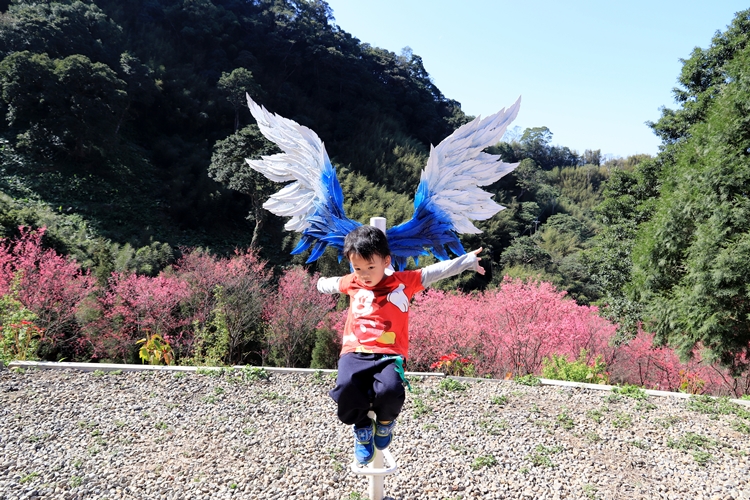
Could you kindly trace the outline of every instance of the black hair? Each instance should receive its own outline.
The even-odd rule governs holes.
[[[349,259],[351,254],[357,254],[369,262],[375,254],[385,259],[391,254],[386,235],[379,229],[373,226],[363,225],[348,233],[345,238],[343,250],[343,254]]]

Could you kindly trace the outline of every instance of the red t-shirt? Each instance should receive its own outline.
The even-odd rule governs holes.
[[[407,358],[409,345],[408,324],[408,312],[410,300],[415,294],[424,289],[421,282],[421,271],[400,271],[384,277],[375,287],[368,287],[359,282],[353,274],[345,275],[339,282],[340,293],[346,293],[351,300],[343,336],[341,355],[351,352],[389,354],[396,354]]]

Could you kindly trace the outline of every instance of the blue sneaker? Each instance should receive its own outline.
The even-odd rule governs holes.
[[[356,461],[361,465],[367,465],[374,459],[375,451],[374,442],[375,424],[374,422],[368,427],[358,428],[354,426],[355,444],[354,453]]]
[[[377,449],[382,450],[388,447],[392,440],[392,431],[397,421],[393,420],[387,424],[380,423],[379,421],[376,421],[376,429],[374,439],[374,444]]]

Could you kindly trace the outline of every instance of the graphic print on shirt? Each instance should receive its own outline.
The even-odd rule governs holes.
[[[392,303],[404,313],[408,312],[409,304],[409,300],[404,292],[405,286],[402,282],[397,288],[388,294],[387,298],[388,302]]]
[[[361,353],[377,353],[399,355],[408,358],[409,339],[408,322],[409,301],[414,294],[424,289],[421,283],[421,271],[402,271],[385,277],[381,283],[371,288],[362,285],[353,273],[342,278],[339,282],[339,292],[349,295],[349,309],[343,333],[341,354],[356,352]]]
[[[355,320],[353,326],[354,331],[349,333],[358,339],[360,344],[372,344],[376,342],[382,344],[394,344],[396,340],[396,334],[392,331],[387,331],[389,324],[375,320],[379,315],[373,314],[379,306],[375,300],[375,295],[372,290],[360,289],[352,298],[351,308]],[[392,294],[399,303],[406,303],[408,309],[408,300],[403,292],[403,285],[399,285],[399,289],[395,290],[388,295],[387,299],[390,303]],[[401,311],[405,312],[402,305],[395,304]]]

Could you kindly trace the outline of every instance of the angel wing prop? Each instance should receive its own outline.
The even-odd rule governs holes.
[[[519,163],[510,164],[499,161],[499,157],[481,152],[486,148],[499,142],[509,125],[516,117],[520,107],[520,97],[508,110],[504,109],[484,119],[479,117],[457,129],[436,147],[432,147],[426,168],[422,172],[414,203],[415,212],[411,220],[389,229],[386,233],[396,267],[404,268],[407,258],[432,253],[440,260],[448,259],[446,247],[458,256],[466,253],[457,235],[461,233],[481,233],[470,220],[486,220],[505,208],[492,200],[491,194],[479,188],[493,183],[514,169]]]
[[[386,230],[394,264],[398,268],[404,268],[408,257],[418,258],[431,252],[440,260],[448,259],[446,248],[458,256],[465,252],[457,236],[461,233],[481,233],[470,220],[486,220],[504,208],[491,199],[491,194],[479,188],[493,183],[519,165],[500,162],[497,156],[481,152],[486,148],[498,142],[517,115],[520,105],[520,97],[512,106],[486,118],[479,117],[459,128],[436,147],[432,147],[426,168],[422,173],[414,202],[415,212],[411,220]],[[290,120],[269,112],[257,104],[247,95],[248,105],[263,135],[281,148],[283,153],[256,160],[246,160],[251,167],[275,182],[292,182],[270,197],[262,206],[278,216],[291,216],[284,228],[302,233],[302,238],[291,254],[297,254],[313,246],[308,262],[316,261],[328,245],[335,247],[341,257],[345,235],[361,224],[346,217],[343,207],[343,196],[340,185],[322,142],[313,131]]]

